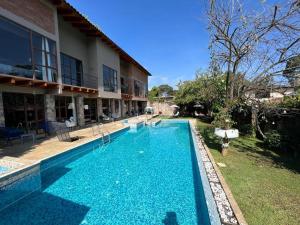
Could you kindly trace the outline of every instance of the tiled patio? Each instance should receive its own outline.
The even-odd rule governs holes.
[[[19,159],[34,161],[38,161],[68,150],[72,148],[83,144],[93,140],[100,137],[100,135],[94,136],[91,127],[86,128],[70,132],[70,136],[73,137],[77,136],[81,138],[77,141],[71,142],[60,142],[56,136],[53,136],[46,138],[35,141],[37,142],[33,145],[30,139],[23,144],[18,139],[13,145],[0,148],[0,159],[8,156],[11,157],[15,157]],[[120,121],[112,122],[105,124],[103,128],[111,133],[112,132],[120,129],[126,127],[121,120]],[[129,118],[128,121],[142,120],[144,121],[152,117],[150,117],[145,115],[141,115],[143,116]]]

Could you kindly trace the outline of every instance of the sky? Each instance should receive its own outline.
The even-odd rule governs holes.
[[[181,80],[194,79],[196,70],[207,68],[209,63],[209,52],[208,48],[209,40],[207,28],[207,21],[205,17],[203,4],[204,0],[111,0],[107,1],[103,0],[68,0],[68,2],[94,23],[117,44],[136,60],[146,68],[152,75],[149,79],[149,88],[162,84],[168,84],[174,87]]]

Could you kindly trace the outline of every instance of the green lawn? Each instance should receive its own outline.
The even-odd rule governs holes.
[[[300,224],[300,163],[295,162],[286,156],[280,156],[274,152],[263,149],[261,141],[254,138],[246,137],[241,137],[231,142],[228,156],[224,157],[219,153],[220,146],[219,142],[213,134],[213,129],[209,124],[198,121],[198,127],[216,162],[223,162],[228,166],[220,169],[236,200],[243,213],[248,224],[253,225],[296,225]]]

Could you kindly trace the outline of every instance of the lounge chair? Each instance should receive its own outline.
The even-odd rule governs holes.
[[[70,137],[70,134],[68,129],[59,129],[61,130],[57,130],[56,133],[57,136],[59,141],[72,142],[78,140],[79,138],[78,136],[74,137]]]
[[[6,144],[7,144],[14,139],[20,139],[22,134],[24,134],[24,131],[20,129],[16,128],[0,127],[0,137],[4,138],[6,140]]]
[[[178,117],[180,113],[178,110],[176,113],[171,116],[175,117]]]
[[[115,121],[119,119],[121,117],[117,114],[112,114],[111,117],[113,121]]]
[[[202,114],[197,112],[196,110],[194,113],[194,114],[197,118],[198,117],[202,115]]]
[[[67,120],[65,121],[66,127],[71,128],[76,126],[76,122],[74,118],[75,117],[70,117],[69,120]]]
[[[107,116],[108,115],[102,114],[104,115],[100,115],[99,118],[99,122],[106,123],[111,122],[114,120],[112,118]]]

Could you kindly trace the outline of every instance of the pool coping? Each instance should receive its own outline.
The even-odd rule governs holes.
[[[195,120],[188,119],[193,137],[194,141],[194,144],[197,144],[197,151],[201,156],[201,160],[204,166],[206,172],[206,176],[209,180],[209,182],[213,196],[217,206],[220,218],[222,224],[227,225],[235,224],[242,225],[248,225],[236,201],[233,196],[231,191],[215,162],[213,157],[211,154],[209,149],[205,143],[200,133],[196,129],[195,124]],[[232,215],[230,216],[226,215],[226,212]]]

